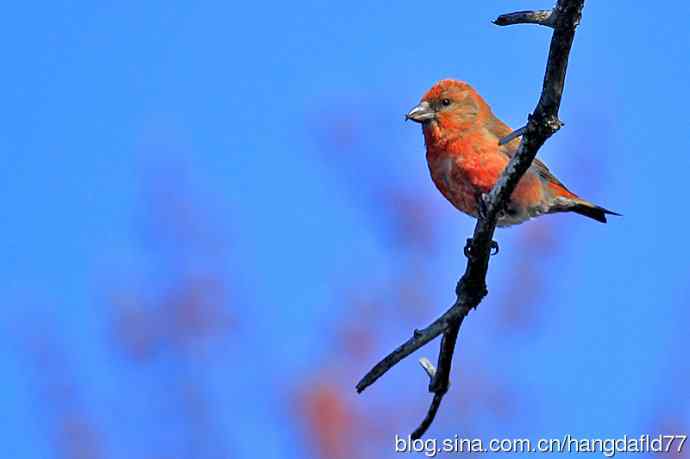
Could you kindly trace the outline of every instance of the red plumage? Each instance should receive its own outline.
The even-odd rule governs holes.
[[[499,178],[520,143],[518,138],[500,147],[499,140],[510,134],[511,129],[495,116],[488,105],[469,84],[455,80],[442,80],[433,86],[423,97],[420,103],[408,113],[407,118],[422,123],[426,147],[426,156],[432,179],[439,191],[458,209],[476,218],[478,211],[478,201],[483,193],[488,193]],[[581,214],[602,222],[606,222],[606,214],[617,214],[580,198],[565,187],[548,169],[544,163],[536,159],[518,183],[505,209],[499,216],[498,226],[507,226],[524,222],[530,218],[549,213],[569,211]]]

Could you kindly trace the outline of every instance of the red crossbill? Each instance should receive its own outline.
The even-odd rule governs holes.
[[[490,191],[519,146],[519,138],[502,145],[498,142],[513,131],[494,115],[486,102],[468,83],[449,79],[439,81],[423,97],[420,103],[407,114],[406,118],[422,124],[426,147],[426,158],[433,182],[446,199],[461,211],[477,218],[481,196]],[[620,215],[582,199],[570,191],[552,174],[544,163],[536,158],[518,183],[503,211],[499,213],[497,226],[508,226],[521,223],[531,218],[546,214],[560,212],[574,212],[605,223],[607,214]]]

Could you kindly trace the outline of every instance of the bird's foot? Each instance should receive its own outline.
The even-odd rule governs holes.
[[[498,254],[500,249],[499,250],[499,246],[497,242],[492,240],[490,244],[490,251],[491,249],[490,255],[493,256]]]
[[[464,248],[464,255],[468,258],[470,258],[471,246],[473,239],[471,238],[467,238],[465,247]]]
[[[464,248],[464,255],[468,258],[470,258],[471,254],[471,247],[473,240],[471,237],[466,240],[466,244]],[[490,244],[490,256],[498,255],[499,251],[499,246],[497,242],[492,240]]]

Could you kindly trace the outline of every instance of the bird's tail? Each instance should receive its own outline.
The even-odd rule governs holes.
[[[605,224],[607,221],[606,215],[612,215],[621,216],[621,214],[614,212],[584,200],[578,198],[572,200],[572,204],[569,206],[568,210],[593,219]]]

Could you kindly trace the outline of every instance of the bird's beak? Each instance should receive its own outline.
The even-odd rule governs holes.
[[[422,102],[410,110],[405,116],[405,120],[411,120],[416,122],[423,123],[427,121],[432,120],[436,118],[436,114],[429,103],[426,101],[422,101]]]

